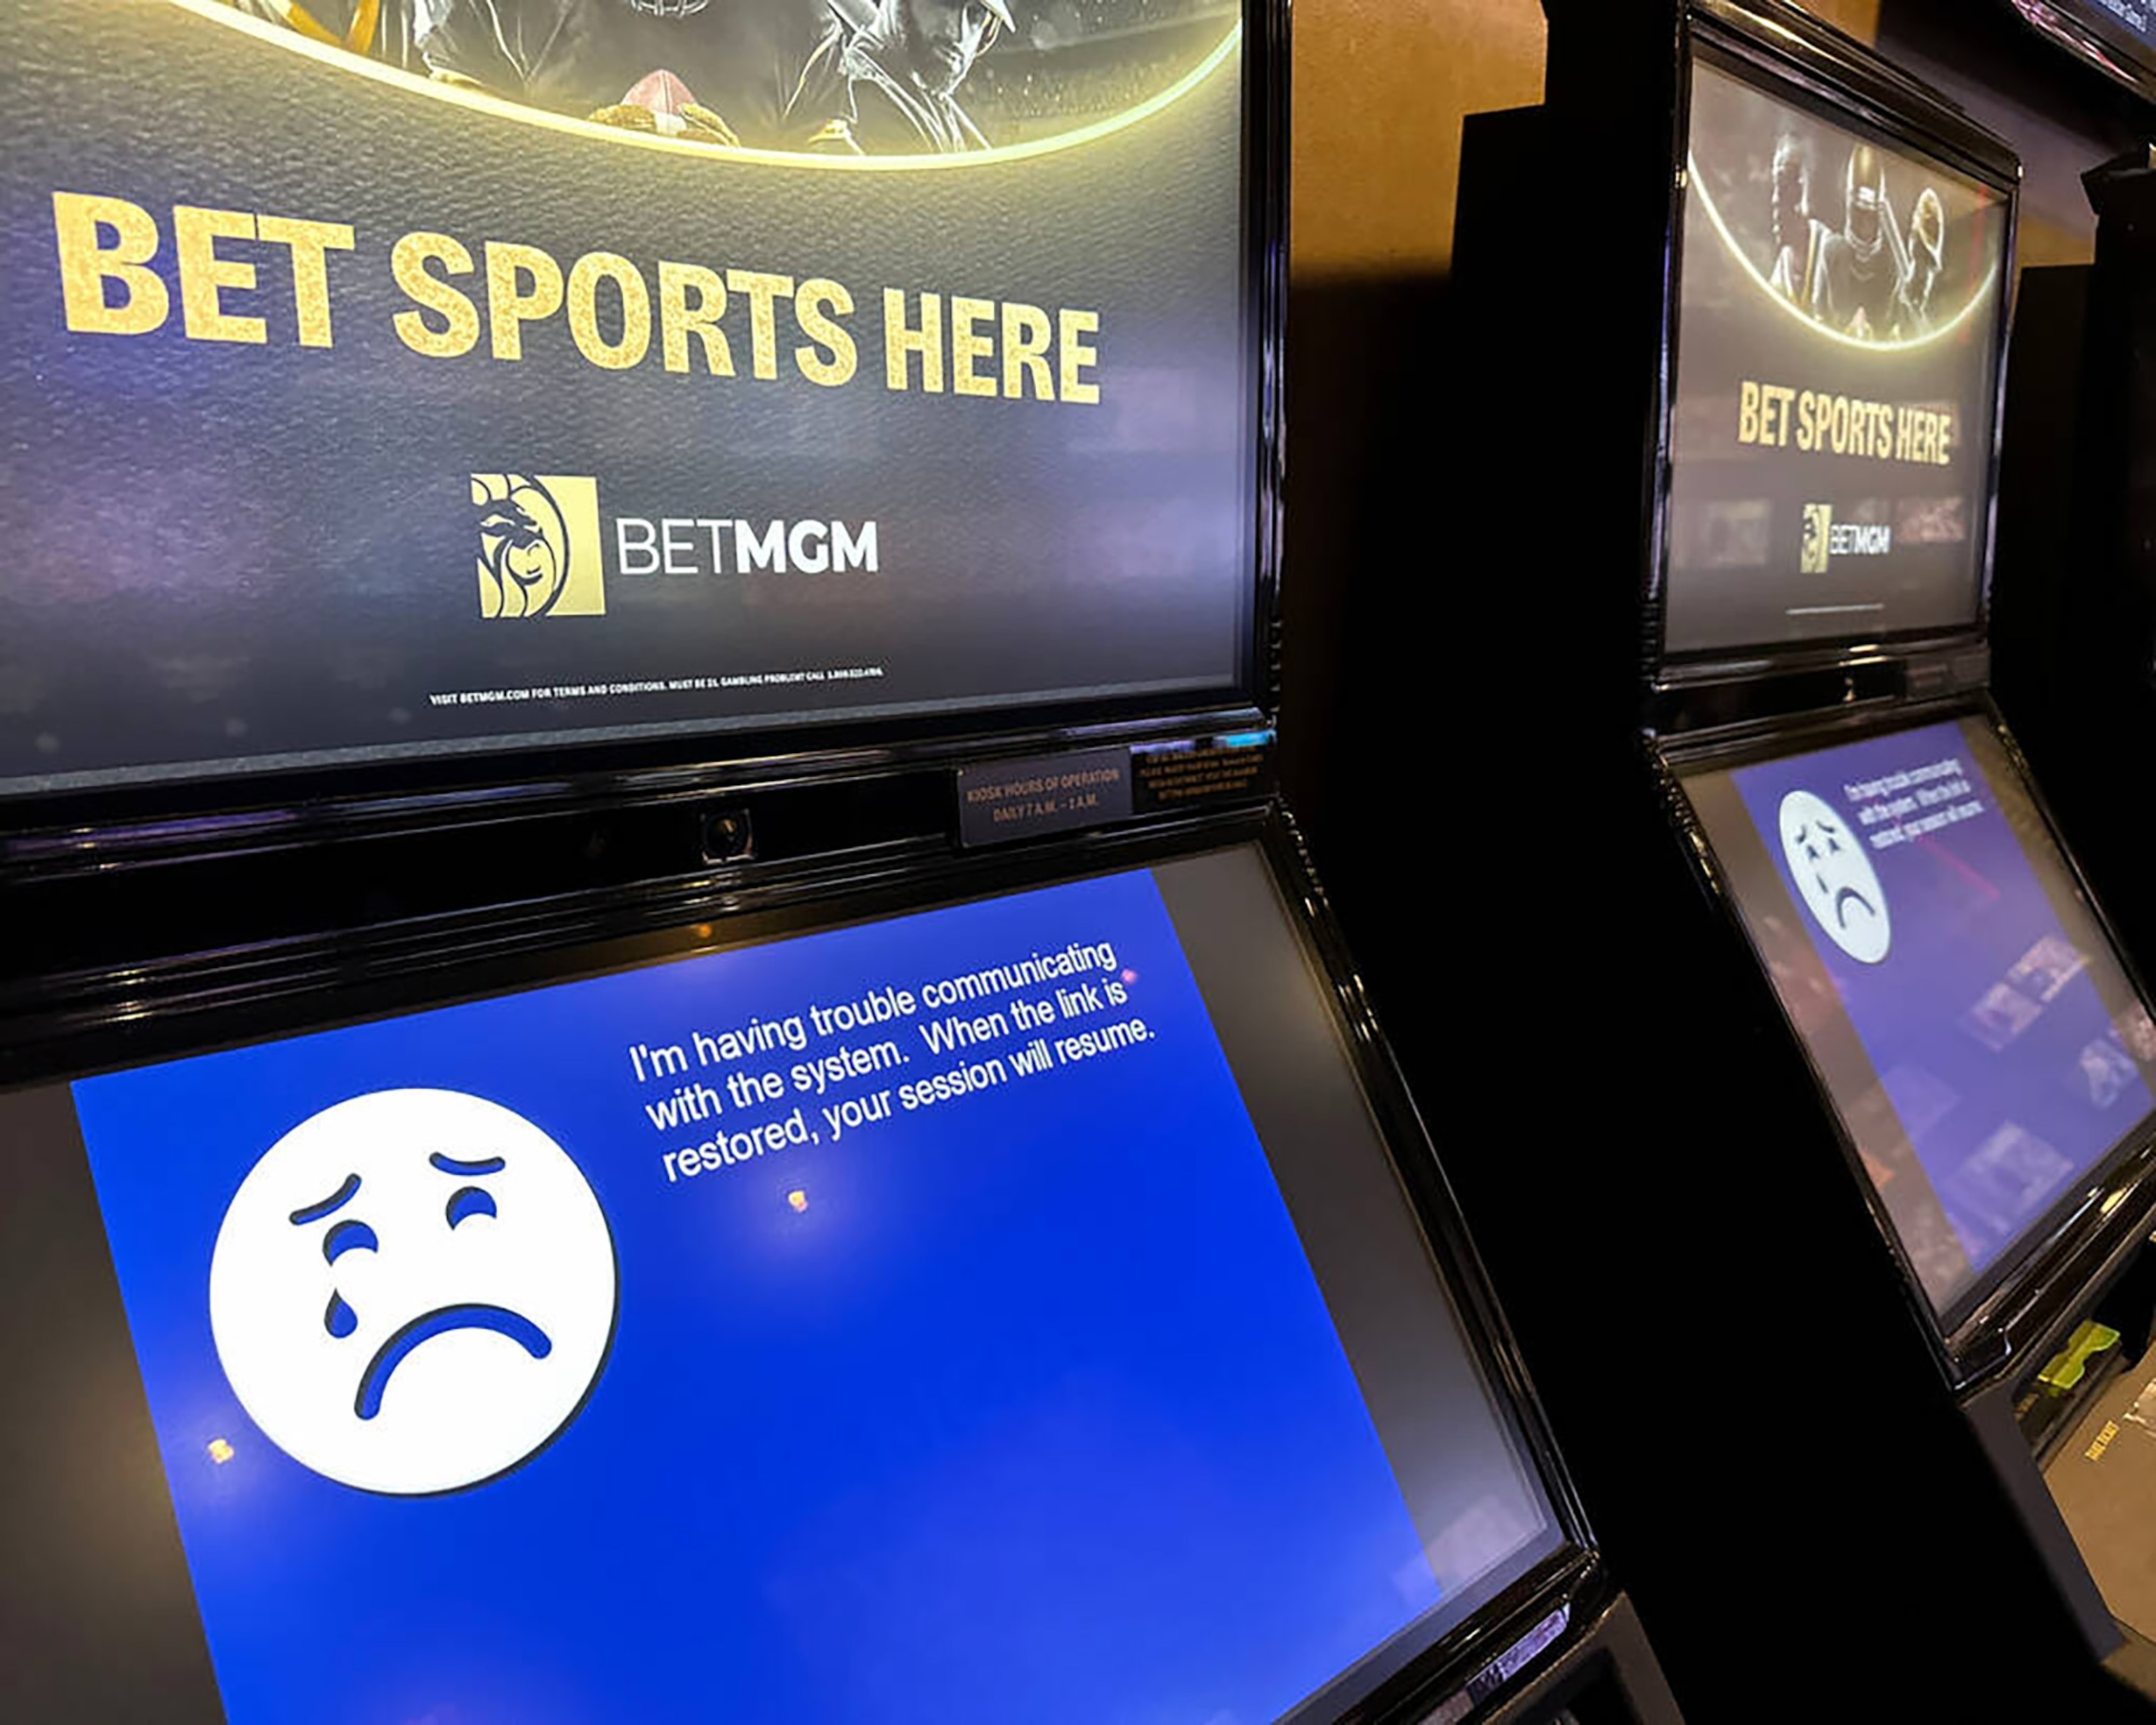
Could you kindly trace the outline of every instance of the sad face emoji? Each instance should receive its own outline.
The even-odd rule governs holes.
[[[362,1094],[310,1117],[272,1145],[244,1180],[221,1224],[210,1274],[210,1317],[218,1358],[245,1411],[277,1446],[312,1471],[352,1486],[404,1496],[440,1492],[479,1484],[526,1461],[569,1424],[595,1382],[612,1338],[618,1288],[612,1236],[595,1196],[576,1163],[541,1129],[501,1106],[460,1092],[413,1089]]]
[[[1788,793],[1779,807],[1779,829],[1784,857],[1800,896],[1814,919],[1837,947],[1852,959],[1868,965],[1880,963],[1887,955],[1892,931],[1887,901],[1861,838],[1840,814],[1815,793],[1802,790]]]

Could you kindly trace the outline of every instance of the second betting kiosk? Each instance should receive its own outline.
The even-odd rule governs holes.
[[[2156,1149],[2156,1022],[1988,693],[1986,587],[2019,164],[2001,141],[1858,44],[1777,0],[1614,8],[1552,0],[1547,105],[1471,121],[1457,249],[1462,319],[1483,346],[1471,398],[1491,420],[1476,514],[1487,567],[1516,572],[1464,604],[1499,748],[1458,757],[1462,807],[1503,812],[1503,856],[1480,855],[1445,915],[1397,904],[1369,974],[1428,1106],[1441,1107],[1455,1037],[1414,1009],[1432,973],[1480,978],[1478,1085],[1546,1096],[1553,1060],[1579,1072],[1555,1129],[1483,1134],[1458,1159],[1460,1186],[1589,1484],[1633,1478],[1604,1524],[1676,1681],[1715,1717],[1745,1716],[1733,1649],[1764,1636],[1790,1647],[1777,1677],[1789,1717],[2093,1717],[2138,1704],[2097,1666],[2132,1667],[2142,1650],[2112,1619],[2043,1473],[2071,1428],[2104,1288],[2148,1233]]]
[[[0,213],[8,459],[1,602],[0,1346],[14,1413],[0,1480],[0,1711],[19,1718],[543,1722],[1674,1721],[1669,1692],[1599,1557],[1425,1139],[1270,786],[1286,39],[1272,9],[1111,8],[1089,53],[1009,40],[965,8],[906,148],[850,129],[894,77],[857,39],[835,94],[803,69],[777,117],[713,44],[747,10],[593,6],[556,59],[429,81],[217,5],[13,5]],[[446,8],[442,71],[475,39],[493,1]]]

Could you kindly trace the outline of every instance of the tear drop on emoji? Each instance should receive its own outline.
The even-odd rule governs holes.
[[[1892,927],[1888,903],[1861,834],[1844,816],[1812,791],[1797,790],[1785,794],[1779,808],[1778,825],[1784,856],[1797,892],[1813,919],[1838,949],[1858,963],[1871,965],[1884,962],[1891,947]]]
[[[612,1343],[619,1283],[612,1235],[595,1193],[573,1159],[540,1127],[504,1106],[461,1091],[403,1088],[344,1099],[299,1122],[264,1151],[233,1196],[218,1234],[210,1271],[210,1319],[218,1358],[241,1406],[275,1445],[307,1469],[346,1486],[398,1496],[439,1493],[480,1485],[530,1460],[567,1429],[593,1389]]]

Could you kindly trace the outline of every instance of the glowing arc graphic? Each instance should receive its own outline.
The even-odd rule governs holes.
[[[1167,109],[1207,81],[1240,48],[1244,28],[1239,18],[1216,47],[1186,74],[1155,95],[1113,116],[1054,136],[953,155],[823,156],[744,146],[716,146],[627,131],[529,106],[487,92],[432,81],[337,48],[322,44],[277,24],[237,12],[221,0],[165,0],[201,18],[397,90],[426,95],[471,110],[619,146],[680,153],[718,162],[842,172],[965,170],[1056,153],[1127,129]]]
[[[1907,352],[1926,347],[1958,329],[1990,295],[1998,280],[1999,266],[1995,261],[1963,306],[1950,319],[1924,336],[1901,340],[1870,340],[1851,336],[1819,321],[1773,285],[1734,237],[1724,220],[1692,156],[1686,154],[1686,187],[1688,193],[1698,199],[1729,253],[1761,292],[1805,328],[1841,344],[1870,352]]]

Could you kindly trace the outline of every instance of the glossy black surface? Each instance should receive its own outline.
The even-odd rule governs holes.
[[[1446,891],[1432,889],[1428,856],[1402,854],[1380,803],[1336,818],[1322,855],[1378,1006],[1427,1104],[1470,1119],[1487,1096],[1504,1102],[1448,1161],[1615,1564],[1694,1717],[2099,1719],[2133,1707],[2099,1670],[2025,1500],[1998,1468],[1950,1381],[1948,1352],[1880,1230],[1770,985],[1719,901],[1660,757],[1665,749],[1794,747],[1799,727],[1888,726],[1911,711],[1981,701],[1987,629],[1715,665],[1669,663],[1657,614],[1683,64],[1695,39],[1718,45],[2000,187],[2015,182],[2012,155],[1954,109],[1828,27],[1789,6],[1545,0],[1552,31],[1545,106],[1470,120],[1455,255],[1460,327],[1533,331],[1532,342],[1463,342],[1459,393],[1488,407],[1465,488],[1481,501],[1457,549],[1490,577],[1394,619],[1403,639],[1435,627],[1487,645],[1450,691],[1456,721],[1439,742],[1447,806],[1484,816]],[[1467,978],[1481,1043],[1465,1070],[1438,975]]]
[[[2009,0],[2015,13],[2044,39],[2145,101],[2156,102],[2156,44],[2105,11],[2104,0]]]

